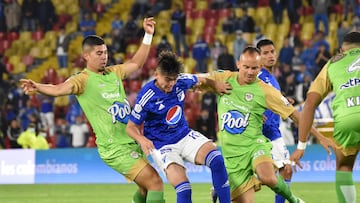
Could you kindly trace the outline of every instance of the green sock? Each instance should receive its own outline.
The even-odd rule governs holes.
[[[149,191],[147,192],[146,203],[165,203],[164,197],[163,196],[163,192],[161,191]]]
[[[145,199],[146,197],[141,194],[139,190],[137,190],[133,196],[133,202],[136,203],[146,203],[146,199]]]
[[[356,192],[355,187],[352,176],[352,172],[342,171],[336,171],[336,190],[338,199],[338,203],[349,203],[356,202]]]
[[[290,202],[288,203],[295,203],[297,202],[297,198],[292,194],[288,186],[285,182],[283,178],[279,175],[277,178],[278,180],[276,185],[272,188],[271,189],[276,193],[282,196]]]

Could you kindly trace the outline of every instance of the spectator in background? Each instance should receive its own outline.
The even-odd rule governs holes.
[[[237,61],[239,59],[242,52],[245,48],[247,45],[249,43],[244,40],[242,36],[243,32],[240,30],[238,30],[234,33],[236,33],[235,39],[233,43],[234,56],[234,60]]]
[[[315,30],[316,32],[320,31],[320,20],[323,24],[325,29],[324,31],[325,35],[328,35],[328,26],[329,28],[328,21],[328,9],[331,5],[331,4],[330,0],[313,0],[312,3],[312,7],[314,8],[314,12]]]
[[[20,119],[20,125],[22,130],[26,130],[30,124],[31,122],[31,117],[32,115],[36,115],[36,117],[39,117],[39,112],[36,107],[34,107],[31,100],[29,98],[27,101],[26,99],[26,103],[25,107],[21,108],[19,112],[18,118]]]
[[[289,41],[289,45],[293,47],[297,46],[302,45],[301,39],[299,37],[295,31],[295,30],[292,29],[290,32],[288,37]]]
[[[247,8],[243,8],[243,15],[240,19],[238,23],[239,23],[239,25],[238,29],[242,30],[244,32],[254,33],[255,31],[255,23],[254,19],[250,16],[249,17]]]
[[[40,108],[40,116],[41,122],[44,127],[45,131],[48,132],[49,138],[50,136],[52,146],[54,146],[56,142],[55,131],[55,122],[54,107],[53,102],[54,104],[54,98],[47,96],[43,95],[39,95],[39,101],[41,101]]]
[[[186,37],[185,39],[186,33],[186,16],[184,12],[182,10],[180,5],[179,4],[175,4],[175,9],[172,13],[171,18],[171,33],[173,34],[175,42],[175,48],[177,55],[181,56],[181,45],[185,56],[189,55],[188,54],[188,47],[186,43]]]
[[[95,35],[96,34],[95,32],[96,22],[93,20],[91,14],[93,14],[88,12],[84,14],[84,18],[80,21],[80,29],[82,33],[84,38],[87,36],[91,35]]]
[[[7,31],[6,20],[5,22],[6,18],[4,12],[5,3],[2,1],[0,1],[0,32],[5,32]]]
[[[21,10],[22,18],[21,16],[23,30],[26,31],[35,31],[36,27],[36,12],[37,4],[38,4],[37,0],[24,0],[21,6]]]
[[[85,147],[87,142],[87,139],[89,135],[89,128],[87,124],[84,121],[82,116],[78,116],[76,117],[76,121],[75,123],[70,125],[69,133],[71,134],[71,141],[72,147],[76,148],[81,147]]]
[[[300,45],[298,45],[294,47],[294,54],[292,58],[291,59],[291,63],[290,63],[294,71],[300,71],[302,65],[303,67],[304,63],[301,58],[302,50],[302,46]]]
[[[285,38],[284,43],[281,49],[280,48],[279,56],[279,60],[280,64],[281,64],[285,63],[290,64],[292,63],[292,59],[294,55],[294,49],[291,45],[290,47],[289,38]]]
[[[331,57],[330,51],[326,50],[326,46],[323,44],[322,43],[319,47],[315,57],[315,62],[316,68],[313,76],[314,76],[315,79],[316,77],[321,70],[322,68],[328,61]]]
[[[281,24],[282,20],[283,11],[285,3],[285,1],[283,0],[270,0],[270,6],[272,11],[274,23],[277,24]]]
[[[341,22],[343,22],[347,20],[348,14],[349,6],[349,4],[352,11],[353,16],[357,16],[357,0],[343,0],[343,17],[344,21]]]
[[[168,42],[167,37],[166,35],[163,35],[161,40],[159,44],[156,47],[156,57],[158,57],[161,52],[164,51],[172,51],[172,47],[170,43]]]
[[[136,19],[130,14],[129,14],[126,22],[124,26],[123,31],[125,42],[131,42],[133,40],[138,40],[139,32],[139,27],[138,27]]]
[[[20,28],[21,18],[21,7],[18,2],[17,0],[12,0],[6,4],[5,5],[4,9],[4,13],[6,20],[6,26],[8,31],[11,32],[13,31],[18,32]]]
[[[61,68],[67,68],[68,66],[68,50],[71,38],[66,34],[65,29],[64,27],[60,27],[58,34],[56,45],[56,53],[58,62],[58,66]]]
[[[70,102],[68,110],[66,114],[66,120],[67,124],[71,125],[76,123],[76,118],[80,116],[83,116],[83,112],[80,105],[76,99],[74,95],[70,95],[69,97]]]
[[[157,16],[160,11],[167,10],[171,8],[172,0],[155,0],[154,4],[151,7],[151,15],[156,16]]]
[[[113,20],[111,21],[111,25],[112,31],[116,31],[120,32],[122,29],[124,25],[123,21],[120,19],[120,15],[117,13],[115,13],[114,16]]]
[[[226,17],[222,24],[222,29],[223,33],[227,34],[231,34],[234,33],[238,25],[237,23],[238,21],[235,11],[231,11],[233,12],[230,12],[230,15]]]
[[[206,136],[206,137],[214,142],[218,141],[217,140],[216,131],[214,126],[216,126],[216,120],[210,117],[210,112],[206,109],[202,109],[200,113],[200,115],[196,120],[196,126],[195,130]]]
[[[21,133],[22,133],[22,128],[21,130],[20,123],[17,121],[19,120],[13,119],[15,120],[11,120],[9,126],[8,126],[6,134],[9,141],[10,147],[10,148],[14,149],[15,148],[22,148],[22,146],[17,143],[17,140]]]
[[[300,16],[298,10],[302,5],[302,1],[296,0],[287,0],[286,3],[287,13],[291,24],[295,24],[299,22]]]
[[[314,75],[316,66],[315,63],[315,58],[317,51],[318,50],[314,48],[314,44],[312,39],[310,39],[307,46],[302,52],[300,58],[301,56],[301,60],[305,63],[307,70],[311,72],[312,74],[313,77]]]
[[[59,148],[66,148],[71,146],[70,141],[71,138],[69,132],[69,126],[64,119],[58,119],[56,125],[55,124],[56,138],[56,142],[54,147]]]
[[[30,125],[28,129],[20,134],[20,135],[17,140],[18,144],[22,146],[22,148],[29,149],[38,149],[36,150],[43,149],[49,149],[49,145],[46,139],[45,140],[46,135],[45,131],[36,132],[35,127],[36,126]]]
[[[343,39],[347,33],[351,31],[351,27],[349,27],[346,21],[341,21],[338,26],[337,33],[337,42],[338,42],[337,46],[338,50],[341,46]]]
[[[256,28],[255,26],[255,37],[253,43],[253,45],[256,45],[260,40],[265,39],[266,39],[265,35],[262,33],[261,28],[257,26]]]
[[[219,39],[215,39],[215,40],[212,47],[210,47],[210,57],[212,60],[213,65],[213,69],[216,70],[218,69],[218,58],[224,51],[225,46],[222,43]]]
[[[223,53],[220,54],[217,61],[217,65],[218,69],[226,70],[235,71],[237,70],[237,66],[235,60],[234,61],[234,56],[228,52],[228,48],[226,47],[223,48]]]
[[[132,5],[130,12],[130,15],[133,16],[134,19],[139,19],[143,17],[147,13],[150,8],[150,5],[148,0],[135,0],[133,4]]]
[[[53,25],[56,21],[55,9],[53,4],[51,0],[38,0],[38,3],[36,9],[36,15],[40,26],[45,32],[52,29]]]
[[[210,54],[210,50],[208,45],[206,41],[203,39],[202,35],[200,35],[197,37],[197,41],[194,43],[192,51],[192,56],[195,61],[196,59],[196,72],[199,73],[203,73],[207,72],[207,59],[208,59]]]

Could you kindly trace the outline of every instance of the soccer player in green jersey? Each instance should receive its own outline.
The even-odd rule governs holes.
[[[51,96],[58,96],[74,94],[78,100],[86,116],[93,128],[96,135],[96,139],[99,155],[106,164],[130,180],[134,181],[138,185],[139,189],[133,196],[133,202],[138,203],[161,203],[165,202],[163,198],[163,184],[162,180],[156,171],[149,163],[145,155],[135,141],[126,134],[126,126],[131,110],[130,106],[126,98],[125,92],[122,84],[122,80],[141,67],[142,67],[149,53],[153,34],[155,30],[155,22],[153,18],[145,18],[143,24],[145,34],[141,45],[138,50],[132,58],[124,64],[107,67],[108,54],[107,47],[102,38],[94,35],[87,36],[83,41],[82,46],[83,56],[87,63],[87,67],[82,71],[74,75],[63,83],[55,85],[37,83],[31,80],[23,79],[21,80],[23,91],[27,94],[39,93]]]
[[[329,92],[333,91],[335,95],[332,105],[334,122],[334,128],[333,139],[336,145],[335,149],[336,161],[336,190],[339,203],[356,203],[356,191],[352,176],[353,166],[360,148],[360,126],[358,122],[360,118],[360,32],[351,32],[345,35],[341,48],[341,52],[330,59],[327,64],[323,67],[321,71],[314,81],[308,92],[302,112],[299,127],[299,141],[297,149],[289,158],[294,161],[301,167],[299,159],[303,156],[310,127],[313,122],[315,109],[321,102]]]
[[[229,178],[232,200],[235,203],[243,203],[254,202],[254,192],[260,189],[261,184],[266,185],[275,192],[281,195],[291,203],[303,202],[302,200],[294,196],[281,176],[276,176],[274,163],[272,159],[271,152],[272,145],[269,139],[262,134],[263,114],[267,108],[278,114],[283,118],[289,117],[296,123],[298,122],[299,114],[296,110],[278,90],[257,78],[257,76],[261,68],[261,59],[259,50],[254,47],[247,47],[243,52],[238,63],[239,72],[211,72],[208,77],[217,81],[225,81],[231,85],[232,89],[230,94],[218,95],[218,104],[219,136],[223,154]],[[325,138],[313,127],[311,133],[320,138]]]

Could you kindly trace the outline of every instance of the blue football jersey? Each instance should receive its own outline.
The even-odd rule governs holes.
[[[148,139],[152,140],[156,149],[160,148],[164,145],[176,143],[188,134],[191,130],[189,127],[184,114],[184,108],[185,94],[187,90],[197,84],[198,80],[195,75],[187,74],[180,74],[171,92],[165,93],[156,86],[154,80],[150,81],[142,88],[137,97],[134,107],[130,116],[130,120],[136,124],[141,125],[144,121],[144,134]]]
[[[279,115],[274,113],[270,110],[266,110],[264,113],[267,119],[265,123],[263,125],[263,129],[262,131],[264,135],[272,141],[282,136],[281,135],[279,128],[280,122],[280,117]],[[269,71],[264,68],[262,68],[258,76],[258,78],[262,80],[269,85],[273,86],[275,88],[280,91],[280,86],[276,79]]]

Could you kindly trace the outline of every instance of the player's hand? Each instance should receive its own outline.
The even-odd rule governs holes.
[[[294,99],[290,97],[286,97],[286,99],[287,99],[289,103],[293,105],[295,102],[295,100]]]
[[[34,81],[27,79],[20,79],[21,85],[21,87],[26,95],[28,95],[35,94],[37,91],[36,83]]]
[[[150,18],[144,18],[143,25],[143,27],[146,33],[153,35],[155,30],[155,26],[156,22],[155,22],[153,17],[148,17]]]
[[[296,166],[297,166],[302,169],[303,168],[300,162],[300,159],[303,157],[304,153],[305,150],[301,150],[297,149],[291,154],[290,158],[291,164],[293,168],[294,172],[296,172]]]
[[[331,139],[324,136],[319,136],[321,137],[317,137],[319,142],[325,149],[330,156],[331,154],[330,146],[333,150],[334,150],[336,146],[335,145],[335,144]]]
[[[226,94],[230,94],[230,93],[232,89],[231,85],[227,82],[221,81],[215,81],[215,89],[216,93],[221,95]]]
[[[155,148],[152,141],[148,139],[145,137],[144,137],[140,140],[138,140],[138,144],[139,143],[141,147],[143,152],[148,156],[152,150],[156,149]]]

